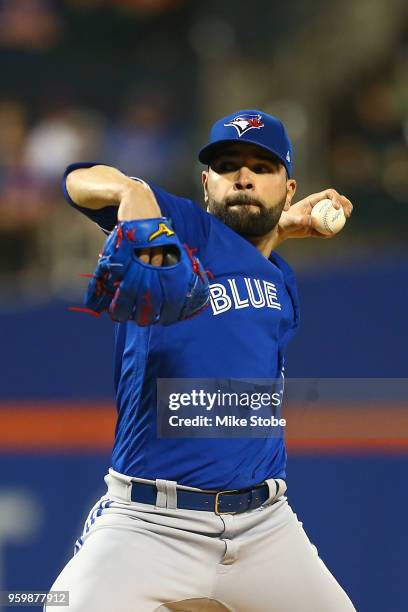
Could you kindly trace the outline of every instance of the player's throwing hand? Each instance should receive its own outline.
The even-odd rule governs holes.
[[[290,238],[315,237],[328,238],[332,235],[324,235],[313,227],[311,212],[314,206],[323,199],[331,199],[333,207],[338,209],[343,208],[346,219],[350,217],[353,209],[353,206],[349,199],[341,195],[335,189],[325,189],[327,190],[312,194],[296,203],[292,205],[288,211],[283,211],[279,222],[278,229],[280,241]]]

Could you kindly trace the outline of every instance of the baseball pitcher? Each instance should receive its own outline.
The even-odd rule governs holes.
[[[85,308],[116,321],[115,364],[115,387],[118,416],[111,465],[106,478],[107,492],[90,511],[72,557],[51,588],[69,591],[71,612],[229,611],[234,612],[353,612],[351,601],[324,564],[287,501],[285,475],[286,454],[283,436],[245,437],[157,437],[157,381],[163,379],[283,379],[285,348],[299,325],[299,308],[294,273],[274,249],[287,238],[319,235],[310,212],[324,198],[348,218],[353,208],[350,201],[330,188],[293,204],[297,184],[292,175],[292,147],[283,123],[260,110],[242,110],[215,122],[208,143],[200,152],[205,210],[194,202],[100,164],[82,163],[69,166],[64,175],[64,192],[69,203],[99,225],[109,235],[87,290]],[[310,495],[319,495],[319,484],[310,476]]]

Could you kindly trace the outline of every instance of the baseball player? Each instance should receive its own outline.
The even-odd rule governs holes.
[[[69,591],[71,612],[231,611],[240,612],[353,612],[352,603],[324,564],[285,498],[285,449],[283,436],[245,437],[157,437],[157,380],[162,379],[279,379],[283,376],[285,347],[298,328],[299,311],[294,272],[274,250],[286,238],[318,235],[310,216],[313,205],[327,197],[349,217],[352,210],[351,202],[331,188],[292,204],[297,185],[292,176],[292,147],[284,125],[276,118],[258,110],[243,110],[215,122],[208,143],[198,154],[205,167],[202,178],[206,211],[190,200],[167,193],[162,189],[103,165],[85,163],[68,166],[63,180],[67,202],[99,225],[109,236],[86,294],[86,308],[98,313],[105,312],[117,323],[115,350],[115,385],[118,417],[111,467],[106,477],[107,493],[95,504],[75,545],[75,553],[51,589]],[[310,495],[319,494],[319,485],[310,474]]]

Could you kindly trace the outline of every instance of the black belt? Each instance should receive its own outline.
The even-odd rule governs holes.
[[[261,484],[251,488],[247,489],[223,491],[190,491],[177,488],[177,508],[183,509],[207,511],[213,512],[216,514],[235,514],[244,512],[258,508],[269,498],[269,488],[267,484]],[[136,482],[132,482],[131,501],[156,505],[157,489],[156,485],[152,484]],[[279,484],[276,480],[277,494],[279,490]]]

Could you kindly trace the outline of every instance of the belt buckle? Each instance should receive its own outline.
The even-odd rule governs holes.
[[[238,513],[236,512],[220,512],[219,509],[219,499],[220,495],[224,494],[237,493],[240,491],[238,490],[225,490],[223,491],[218,491],[215,496],[215,507],[214,511],[216,515],[227,514],[233,515]]]

